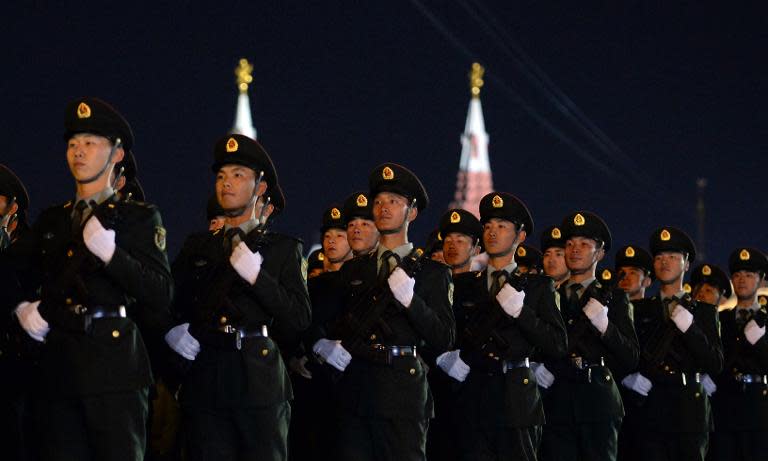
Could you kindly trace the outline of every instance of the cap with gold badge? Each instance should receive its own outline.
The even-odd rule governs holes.
[[[571,213],[565,217],[561,225],[561,230],[563,237],[566,241],[572,237],[585,237],[602,243],[603,247],[606,251],[610,249],[612,243],[610,230],[604,221],[597,215],[591,212],[582,210]]]
[[[440,219],[439,230],[443,238],[453,232],[464,234],[472,238],[476,243],[482,236],[483,229],[478,219],[473,214],[466,210],[457,208],[453,208],[445,212]]]
[[[114,143],[119,138],[123,147],[127,151],[133,147],[134,139],[131,127],[123,116],[111,105],[100,99],[92,97],[84,97],[71,102],[66,107],[64,124],[65,128],[63,140],[68,141],[72,136],[78,133],[88,133],[103,136],[109,139]]]
[[[420,212],[428,206],[429,201],[427,192],[419,179],[413,172],[403,166],[393,163],[386,163],[376,167],[369,176],[369,197],[375,199],[376,195],[381,192],[389,192],[398,194],[404,197],[410,201],[415,199],[416,207]]]
[[[320,231],[323,233],[330,229],[336,228],[334,229],[346,230],[346,222],[340,205],[332,205],[324,211],[322,218],[322,225]]]
[[[366,220],[373,221],[373,217],[372,208],[373,202],[369,197],[367,192],[360,191],[352,193],[345,201],[342,212],[345,218],[348,222],[356,218],[361,218]]]
[[[438,252],[443,250],[443,237],[439,229],[435,229],[430,232],[426,240],[424,247],[424,252],[431,257],[433,255]]]
[[[266,182],[268,186],[268,190],[278,182],[277,172],[270,157],[263,147],[256,141],[246,136],[238,134],[230,134],[221,138],[215,143],[214,150],[214,162],[212,165],[212,172],[217,173],[222,166],[229,165],[239,165],[247,167],[255,171],[258,180],[259,173],[263,171],[264,175],[262,180]]]
[[[0,194],[6,197],[7,203],[14,199],[20,211],[25,212],[29,207],[29,196],[25,187],[19,178],[14,173],[12,170],[4,165],[0,164]],[[18,214],[23,217],[23,212]]]
[[[637,245],[627,245],[618,249],[615,256],[615,264],[614,266],[616,271],[623,267],[631,267],[638,268],[645,271],[646,275],[654,276],[653,259],[649,252]]]
[[[523,243],[519,245],[516,251],[514,260],[521,268],[525,268],[524,272],[538,272],[542,270],[542,266],[543,256],[540,250],[532,246]]]
[[[565,240],[562,235],[562,232],[559,226],[549,226],[542,232],[541,239],[541,247],[542,251],[545,251],[552,247],[565,248]]]
[[[693,240],[683,231],[677,228],[671,227],[662,227],[655,230],[651,235],[649,243],[650,252],[654,256],[662,252],[675,252],[687,254],[689,262],[695,260],[696,250]]]
[[[746,247],[736,248],[730,255],[728,264],[731,274],[742,270],[752,272],[759,272],[765,275],[768,268],[768,259],[764,253],[756,248]]]
[[[480,217],[480,222],[484,224],[493,218],[497,218],[509,221],[515,224],[518,230],[525,230],[528,235],[532,235],[534,231],[534,225],[532,217],[527,207],[523,202],[513,195],[505,192],[491,192],[482,198],[479,205]]]
[[[724,294],[725,298],[729,298],[732,293],[732,288],[731,281],[723,270],[719,267],[715,265],[705,263],[697,266],[692,270],[690,283],[694,288],[703,283],[706,283],[719,289]]]
[[[312,251],[307,258],[307,266],[308,272],[317,269],[323,269],[324,254],[321,249],[317,249]]]

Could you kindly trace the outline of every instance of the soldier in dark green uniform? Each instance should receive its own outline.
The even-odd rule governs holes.
[[[730,280],[724,271],[719,267],[715,265],[705,263],[697,266],[691,272],[691,284],[692,288],[691,295],[693,299],[717,306],[726,301],[732,296],[732,285]]]
[[[642,299],[645,297],[645,291],[651,284],[653,280],[653,259],[649,253],[638,245],[627,245],[618,249],[615,256],[615,274],[622,274],[618,286],[627,293],[630,301]]]
[[[357,256],[367,254],[375,250],[379,240],[379,234],[374,221],[372,210],[373,202],[368,196],[367,192],[359,191],[352,194],[345,200],[344,204],[343,213],[346,218],[347,226],[347,239],[354,255]]]
[[[188,237],[173,266],[177,294],[173,309],[180,323],[168,332],[165,342],[187,361],[189,369],[182,383],[180,394],[183,422],[187,438],[187,460],[283,460],[287,458],[287,434],[290,418],[291,384],[275,338],[293,338],[310,324],[309,300],[301,269],[301,241],[264,229],[265,222],[272,210],[270,190],[277,186],[277,174],[267,153],[257,142],[245,136],[234,134],[222,138],[215,144],[213,170],[216,174],[216,192],[219,203],[227,215],[225,226],[218,230],[195,234]]]
[[[540,393],[529,361],[534,353],[554,359],[564,356],[567,348],[565,326],[558,310],[552,279],[547,276],[521,273],[515,260],[516,251],[529,232],[533,232],[533,221],[525,205],[510,193],[492,192],[481,199],[480,208],[484,246],[489,256],[488,267],[480,272],[468,272],[456,277],[454,310],[460,330],[456,348],[437,357],[437,365],[454,380],[456,432],[462,460],[536,460],[544,416]]]
[[[562,236],[561,229],[557,226],[550,226],[543,231],[541,235],[542,263],[542,269],[544,274],[552,278],[556,289],[569,278],[570,273],[565,262],[565,241]]]
[[[76,200],[44,210],[26,238],[20,239],[15,247],[19,279],[23,284],[22,300],[15,311],[21,325],[31,338],[42,343],[40,362],[40,413],[37,419],[43,426],[39,441],[43,459],[142,460],[144,455],[148,387],[152,382],[149,358],[135,319],[146,317],[167,323],[172,284],[165,249],[165,232],[157,208],[145,203],[119,200],[110,183],[113,168],[133,146],[133,135],[126,120],[109,105],[95,98],[84,98],[67,105],[64,137],[67,142],[67,161],[76,185]]]
[[[709,399],[701,382],[703,372],[715,377],[723,367],[723,357],[716,306],[695,301],[683,289],[683,277],[695,255],[695,247],[691,239],[681,230],[671,227],[662,227],[652,233],[649,246],[654,259],[654,274],[660,285],[660,293],[652,298],[635,301],[635,322],[641,349],[641,358],[638,371],[627,376],[621,383],[636,393],[636,414],[643,436],[642,443],[638,444],[640,459],[667,460],[703,460],[707,451],[709,432],[713,430]]]
[[[561,309],[568,331],[568,356],[560,360],[547,360],[536,371],[542,385],[548,387],[544,393],[544,406],[547,419],[542,442],[542,460],[616,460],[617,438],[624,411],[616,381],[634,369],[638,359],[638,345],[632,322],[632,307],[623,291],[606,287],[596,280],[596,266],[611,246],[611,234],[603,220],[592,212],[578,211],[567,216],[559,227],[566,242],[565,257],[570,273],[570,279],[559,287]]]
[[[346,222],[340,206],[331,206],[324,211],[322,218],[322,225],[320,229],[322,237],[322,246],[324,257],[324,272],[330,272],[339,270],[343,263],[353,257],[352,250],[347,239]]]
[[[327,331],[327,336],[318,338],[311,348],[321,359],[343,373],[338,380],[340,422],[338,435],[339,460],[424,460],[427,428],[433,413],[433,402],[426,378],[426,367],[419,355],[426,345],[434,350],[446,350],[454,342],[455,328],[450,302],[450,274],[447,266],[421,257],[417,263],[421,270],[400,267],[398,261],[405,261],[405,266],[412,266],[415,257],[412,244],[408,242],[408,226],[428,204],[427,194],[418,178],[406,168],[391,162],[375,167],[369,178],[370,196],[373,200],[373,216],[381,237],[377,251],[346,261],[340,272],[340,313],[338,326]]]
[[[519,272],[537,274],[542,272],[543,258],[541,251],[534,247],[526,244],[520,244],[517,248],[515,258],[515,260],[518,265]]]
[[[307,280],[311,279],[323,273],[324,271],[324,255],[321,248],[318,248],[310,253],[307,258]]]
[[[729,257],[729,268],[737,298],[736,308],[720,311],[721,332],[724,352],[724,371],[716,377],[717,390],[712,399],[715,427],[712,443],[713,459],[718,461],[765,460],[768,435],[768,340],[765,336],[766,328],[766,306],[759,303],[757,292],[768,271],[768,260],[764,253],[754,248],[743,247],[735,250]]]

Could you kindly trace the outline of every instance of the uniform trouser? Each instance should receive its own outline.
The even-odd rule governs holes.
[[[545,461],[575,461],[579,460],[590,461],[598,461],[602,460],[611,461],[616,461],[618,431],[621,425],[621,418],[613,420],[574,424],[548,424],[544,426],[541,447],[541,459]]]
[[[186,461],[282,461],[287,460],[287,438],[291,412],[290,404],[286,401],[272,406],[216,409],[187,407],[182,409],[182,429],[185,433],[186,441]]]
[[[386,418],[364,418],[344,412],[340,415],[339,428],[339,451],[337,460],[348,461],[426,461],[426,436],[429,420],[390,419]]]
[[[146,423],[148,408],[148,392],[146,388],[140,390],[102,394],[93,396],[65,399],[42,398],[38,403],[38,422],[41,426],[39,445],[42,460],[73,461],[141,461],[144,457],[146,437]]]
[[[712,453],[710,458],[714,461],[764,461],[768,454],[766,442],[768,441],[768,431],[723,431],[719,425],[718,430],[713,433],[711,447]]]
[[[537,461],[537,453],[542,430],[541,426],[536,426],[525,428],[497,427],[481,427],[475,425],[462,428],[459,442],[461,447],[461,459],[467,461],[481,460],[496,461]]]
[[[696,433],[664,432],[649,430],[645,428],[643,439],[639,444],[641,459],[649,461],[675,461],[679,460],[692,461],[704,461],[708,448],[709,432]],[[728,457],[729,460],[734,458]]]

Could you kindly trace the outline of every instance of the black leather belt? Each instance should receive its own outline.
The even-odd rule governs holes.
[[[697,372],[693,373],[687,373],[675,370],[665,368],[664,370],[653,374],[649,377],[654,384],[663,384],[677,386],[686,386],[701,383],[701,373]]]
[[[394,359],[405,358],[413,358],[417,357],[417,350],[416,346],[408,345],[391,345],[375,344],[371,346],[372,352],[372,360],[378,363],[391,364]]]
[[[517,361],[513,360],[507,360],[503,361],[502,372],[505,373],[509,370],[520,368],[530,368],[530,363],[529,358],[525,358]]]
[[[86,306],[80,304],[69,307],[71,312],[77,315],[87,316],[92,319],[113,318],[126,318],[127,316],[125,306],[122,305],[118,306]]]
[[[239,350],[242,348],[242,340],[246,338],[261,337],[268,337],[268,329],[267,325],[263,325],[259,328],[255,329],[241,328],[237,328],[231,325],[218,325],[217,330],[223,333],[233,335],[236,349]]]
[[[588,361],[582,357],[576,356],[578,357],[571,357],[570,360],[571,365],[578,370],[585,370],[592,367],[601,367],[605,366],[604,358],[602,357],[595,361]]]
[[[738,383],[747,384],[768,384],[768,380],[766,375],[752,374],[737,373],[733,375],[735,379]]]

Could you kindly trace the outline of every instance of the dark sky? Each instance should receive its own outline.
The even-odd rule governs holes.
[[[412,228],[411,239],[420,243],[452,199],[469,96],[467,74],[471,63],[478,60],[488,68],[482,95],[495,186],[518,195],[530,207],[539,230],[577,208],[589,209],[603,216],[613,231],[615,246],[636,242],[645,246],[653,228],[672,224],[696,235],[696,178],[707,178],[705,251],[714,263],[724,264],[734,246],[750,245],[768,249],[765,154],[768,149],[766,63],[768,14],[757,6],[733,7],[666,6],[666,2],[568,2],[460,0],[450,2],[390,1],[380,2],[293,2],[218,1],[215,9],[201,7],[205,2],[152,2],[147,9],[136,3],[90,9],[79,2],[41,2],[24,6],[4,5],[2,24],[2,68],[3,146],[0,161],[14,169],[29,187],[35,216],[43,207],[66,201],[74,194],[61,140],[64,104],[82,95],[100,96],[120,109],[134,127],[140,178],[150,200],[160,206],[168,229],[170,254],[174,256],[186,235],[205,226],[203,206],[212,189],[212,144],[232,126],[236,97],[233,69],[241,56],[254,62],[254,80],[250,94],[259,139],[273,157],[289,203],[276,228],[314,242],[323,207],[367,185],[367,173],[378,163],[395,160],[419,174],[433,202]],[[569,103],[566,96],[581,116],[565,116]]]

